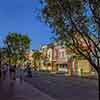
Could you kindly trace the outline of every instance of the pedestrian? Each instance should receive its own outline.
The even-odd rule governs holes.
[[[13,69],[14,67],[13,72],[13,80],[16,80],[16,64],[14,64],[14,65]]]
[[[28,64],[25,70],[27,71],[27,75],[28,77],[32,77],[32,71],[30,65],[31,64]]]
[[[3,78],[5,81],[6,77],[6,74],[8,70],[7,66],[8,68],[7,64],[3,64],[2,69]]]
[[[10,74],[10,78],[14,80],[16,80],[16,64],[12,65],[11,64],[9,70]]]
[[[23,67],[20,63],[18,67],[19,71],[19,74],[20,82],[24,81],[23,80],[23,68],[21,67]]]

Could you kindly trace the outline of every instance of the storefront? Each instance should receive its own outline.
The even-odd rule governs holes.
[[[68,66],[67,62],[56,62],[57,70],[60,72],[64,72],[68,73]]]

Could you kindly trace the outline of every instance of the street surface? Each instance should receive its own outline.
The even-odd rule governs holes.
[[[47,95],[35,88],[30,84],[26,82],[22,81],[22,83],[19,79],[15,80],[11,80],[8,78],[5,79],[7,80],[0,80],[0,100],[56,100]]]
[[[61,74],[52,74],[40,72],[33,72],[33,76],[32,78],[26,77],[25,76],[23,81],[18,80],[20,79],[18,78],[15,80],[10,80],[9,76],[8,74],[5,80],[0,80],[0,100],[99,100],[98,97],[98,81],[95,79],[90,79],[75,77],[71,77],[65,76]]]
[[[66,77],[63,75],[56,75],[44,73],[39,73],[35,72],[37,73],[34,72],[33,74],[33,78],[25,78],[25,80],[36,88],[40,90],[40,91],[45,93],[49,95],[51,97],[56,99],[57,100],[99,100],[98,97],[98,81],[94,79],[90,79],[75,77],[70,77],[66,76]]]

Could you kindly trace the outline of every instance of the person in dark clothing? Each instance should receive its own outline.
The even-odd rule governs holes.
[[[26,69],[25,70],[27,71],[27,75],[28,77],[32,77],[32,71],[30,65],[28,64]]]
[[[7,64],[3,64],[2,69],[3,75],[3,79],[7,78],[6,77],[6,74],[8,70],[8,65]]]
[[[16,80],[16,64],[12,65],[11,64],[9,70],[10,74],[10,78],[14,80]]]

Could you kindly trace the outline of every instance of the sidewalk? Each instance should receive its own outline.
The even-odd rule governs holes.
[[[41,92],[37,89],[32,86],[26,82],[23,81],[21,84],[20,79],[19,81],[18,79],[13,81],[9,80],[0,80],[0,100],[56,100],[52,98],[45,94]]]

